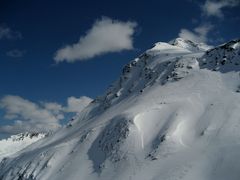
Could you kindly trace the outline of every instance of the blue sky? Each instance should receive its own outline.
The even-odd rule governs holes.
[[[81,96],[87,96],[93,98],[104,93],[107,87],[119,76],[122,66],[150,47],[157,41],[168,41],[179,36],[212,45],[216,45],[235,38],[239,38],[240,26],[240,5],[238,0],[224,0],[220,1],[208,0],[197,1],[191,0],[173,0],[161,1],[157,0],[139,1],[115,0],[95,1],[61,0],[63,1],[48,0],[34,1],[28,0],[1,0],[0,5],[0,81],[1,82],[0,95],[0,134],[12,134],[22,131],[28,131],[23,126],[29,125],[29,129],[34,129],[34,124],[41,124],[41,127],[62,124],[69,117],[68,113],[77,113],[69,110],[72,102],[82,104]],[[36,121],[34,119],[40,112],[46,113],[46,117],[54,117],[52,123]],[[35,115],[30,115],[25,112],[27,108],[37,111]],[[16,109],[16,104],[27,106],[24,110]],[[46,103],[53,103],[50,109],[46,107]],[[57,117],[60,113],[63,117]],[[85,99],[84,103],[89,102]]]

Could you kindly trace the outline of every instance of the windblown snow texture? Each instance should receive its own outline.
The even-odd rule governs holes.
[[[0,180],[75,180],[79,179],[84,180],[176,180],[240,180],[240,174],[240,52],[240,40],[235,40],[214,48],[179,38],[167,43],[160,42],[132,61],[123,68],[121,76],[111,85],[104,95],[98,97],[64,128],[53,134],[29,146],[17,156],[5,158],[0,164]]]

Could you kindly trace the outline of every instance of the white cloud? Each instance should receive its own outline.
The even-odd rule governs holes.
[[[214,27],[210,24],[206,24],[199,26],[195,28],[194,29],[193,31],[186,29],[181,29],[179,34],[178,36],[184,39],[186,39],[190,40],[194,42],[201,43],[207,43],[208,41],[208,34],[213,28]]]
[[[63,119],[64,117],[63,110],[64,108],[60,104],[52,102],[44,102],[43,105],[45,109],[49,111],[53,114],[59,119]]]
[[[0,40],[3,39],[20,39],[22,38],[22,34],[21,33],[17,31],[13,31],[13,30],[6,26],[0,26]]]
[[[238,6],[239,2],[238,0],[222,0],[216,1],[210,0],[206,0],[203,6],[202,7],[203,14],[207,16],[213,16],[221,18],[225,16],[224,15],[222,11],[224,9],[222,8],[233,7]]]
[[[124,22],[104,17],[104,18],[96,21],[93,25],[91,29],[85,35],[80,38],[79,42],[71,45],[67,45],[56,52],[54,59],[56,62],[60,62],[64,61],[71,62],[86,60],[94,57],[100,55],[112,52],[119,52],[123,50],[129,50],[133,49],[133,38],[134,30],[137,25],[135,22]]]
[[[19,96],[8,95],[3,97],[0,101],[0,108],[5,109],[5,119],[10,119],[9,124],[4,126],[0,126],[0,133],[16,134],[22,132],[43,132],[54,131],[61,127],[60,120],[64,119],[66,113],[78,113],[82,111],[92,100],[92,99],[85,96],[79,98],[73,97],[69,97],[67,100],[67,105],[63,106],[57,103],[53,102],[45,102],[35,103],[25,99]]]
[[[30,101],[17,96],[8,95],[8,96],[3,97],[0,102],[0,107],[4,109],[6,113],[5,116],[6,119],[15,120],[14,124],[0,127],[0,132],[6,131],[4,132],[7,133],[14,133],[15,130],[17,132],[15,133],[26,131],[26,130],[31,131],[44,132],[58,129],[60,126],[59,121],[63,118],[58,115],[57,115],[50,110],[44,108],[37,104]]]
[[[14,58],[19,58],[23,56],[26,52],[27,51],[16,49],[12,49],[14,50],[11,50],[7,52],[6,53],[7,56]]]
[[[84,96],[83,96],[79,98],[73,97],[69,97],[67,100],[67,107],[65,109],[66,112],[81,112],[92,100],[91,98]]]

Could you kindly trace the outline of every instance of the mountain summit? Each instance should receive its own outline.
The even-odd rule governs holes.
[[[205,45],[192,42],[188,40],[178,38],[168,43],[159,42],[124,67],[120,76],[108,89],[104,95],[98,97],[71,122],[65,127],[54,134],[46,137],[28,147],[17,156],[5,158],[0,165],[0,180],[40,180],[44,179],[53,180],[77,179],[90,180],[123,180],[127,179],[138,180],[180,180],[211,180],[215,179],[222,180],[239,180],[240,176],[239,170],[240,164],[240,84],[240,40],[234,40],[222,45],[211,48]]]
[[[176,39],[170,41],[169,44],[183,48],[187,49],[193,52],[204,51],[208,50],[209,49],[213,47],[207,45],[203,43],[196,43],[189,40],[180,38],[176,38]]]

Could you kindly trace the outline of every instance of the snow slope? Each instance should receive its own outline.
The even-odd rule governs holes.
[[[25,149],[19,156],[9,157],[0,163],[0,179],[5,180],[51,180],[63,180],[67,179],[76,180],[124,180],[128,179],[135,180],[211,180],[215,179],[222,180],[240,180],[240,174],[240,74],[240,40],[235,40],[209,50],[202,48],[203,44],[198,44],[184,40],[177,39],[169,43],[156,43],[153,48],[148,50],[125,66],[119,79],[112,84],[104,95],[100,96],[81,112],[77,118],[64,128]],[[181,40],[181,45],[174,43]]]
[[[22,134],[13,135],[9,138],[0,140],[0,161],[4,158],[10,156],[11,156],[16,153],[20,151],[31,144],[45,137],[45,134],[37,133],[20,133]]]

